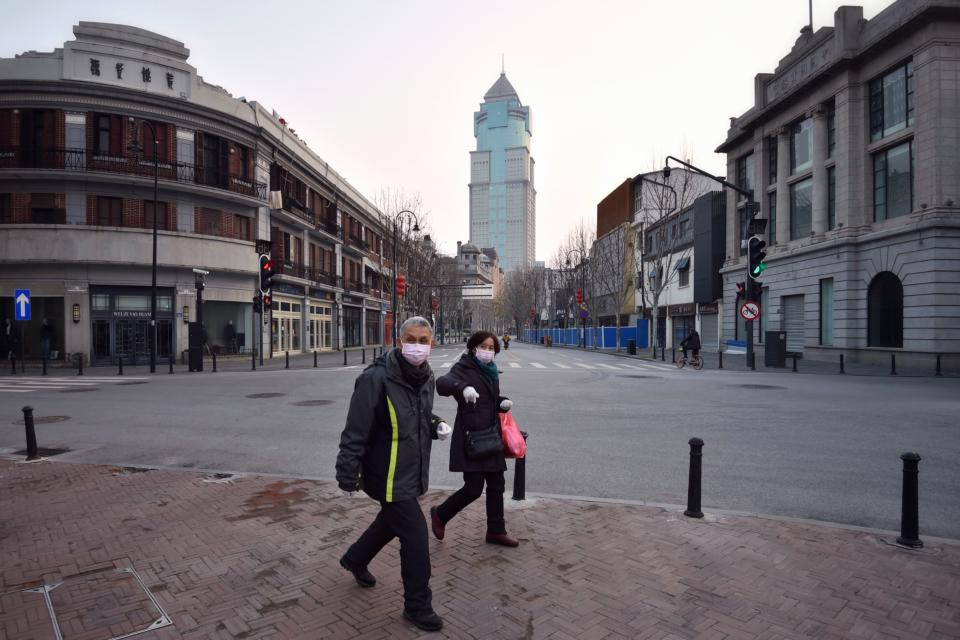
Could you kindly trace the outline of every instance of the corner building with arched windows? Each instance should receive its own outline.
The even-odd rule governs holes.
[[[204,81],[187,61],[189,53],[184,44],[149,31],[122,25],[82,22],[74,28],[75,39],[50,53],[27,52],[0,62],[0,328],[13,316],[13,290],[31,290],[32,319],[19,323],[25,358],[39,358],[42,319],[53,325],[51,350],[58,359],[78,352],[94,363],[144,361],[149,353],[154,220],[157,224],[157,350],[160,362],[187,349],[189,321],[198,319],[194,268],[206,271],[202,316],[211,349],[223,353],[249,353],[255,344],[269,353],[300,352],[382,344],[389,301],[389,266],[381,259],[384,222],[377,209],[329,166],[274,112]],[[273,303],[261,322],[252,311],[258,276],[256,241],[270,241],[276,270]],[[159,189],[154,207],[154,171]]]
[[[897,0],[867,22],[860,7],[844,6],[835,11],[834,26],[803,30],[793,48],[772,73],[759,73],[755,79],[755,105],[731,123],[727,138],[717,151],[727,155],[728,177],[752,192],[766,222],[767,270],[762,274],[761,321],[754,323],[761,354],[766,331],[786,332],[786,350],[806,357],[836,361],[841,352],[853,361],[889,363],[891,352],[902,362],[933,370],[936,354],[944,354],[944,367],[960,370],[960,35],[960,6],[953,0]],[[733,301],[737,283],[745,281],[746,249],[740,245],[749,222],[743,197],[727,192],[727,257],[722,270],[725,291]],[[727,344],[742,344],[746,337],[735,306],[730,304],[722,323]]]

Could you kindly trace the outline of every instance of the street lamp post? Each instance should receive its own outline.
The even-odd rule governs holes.
[[[393,280],[392,303],[393,321],[392,325],[393,343],[394,348],[397,348],[398,338],[398,331],[397,314],[398,300],[396,283],[398,268],[398,231],[404,219],[412,220],[412,230],[415,234],[420,230],[417,217],[414,212],[407,210],[401,210],[392,217],[393,229]]]
[[[579,254],[578,268],[580,272],[581,285],[580,290],[585,298],[585,273],[584,266],[586,262],[586,258],[583,249],[575,248],[567,252],[566,256],[565,263],[568,268],[571,266],[570,255],[574,253]],[[585,348],[585,321],[578,304],[577,306],[577,315],[580,319],[582,340],[582,347]]]
[[[159,164],[158,152],[159,142],[154,126],[148,120],[142,120],[141,123],[149,128],[153,139],[154,188],[153,197],[152,246],[151,310],[150,365],[150,372],[155,374],[156,368],[157,320],[157,229],[158,207],[158,186]],[[144,151],[136,131],[132,141],[127,149],[138,154]],[[130,121],[133,125],[136,121],[131,116]]]

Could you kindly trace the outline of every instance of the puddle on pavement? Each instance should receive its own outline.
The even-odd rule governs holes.
[[[266,518],[276,524],[293,518],[303,511],[302,504],[309,501],[307,488],[299,485],[304,485],[304,480],[280,481],[272,483],[247,498],[243,504],[244,513],[240,515],[227,517],[226,520],[231,522],[257,518]]]
[[[295,406],[323,406],[328,405],[333,403],[333,400],[317,399],[315,400],[308,400],[296,402],[291,403]]]
[[[285,393],[271,392],[267,392],[263,393],[259,393],[251,394],[244,396],[247,398],[257,399],[266,398],[273,398],[280,397],[286,395]]]

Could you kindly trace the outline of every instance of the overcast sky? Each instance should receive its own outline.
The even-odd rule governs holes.
[[[72,26],[81,20],[131,24],[182,41],[191,51],[189,61],[207,81],[278,111],[319,154],[370,199],[381,187],[421,194],[435,239],[447,253],[468,236],[469,151],[475,148],[471,116],[500,72],[501,54],[505,55],[507,75],[525,105],[532,106],[532,152],[536,162],[537,216],[537,259],[548,258],[567,230],[581,219],[595,220],[596,204],[626,178],[661,164],[664,155],[688,153],[696,163],[717,174],[726,171],[724,158],[712,152],[725,136],[729,120],[752,106],[754,74],[771,71],[792,46],[808,16],[808,0],[525,1],[472,3],[450,0],[406,2],[361,0],[248,2],[96,0],[62,2],[2,0],[4,18],[0,24],[0,58],[28,50],[48,51],[73,38]],[[842,2],[814,0],[814,28],[832,25],[833,12]],[[891,1],[863,0],[865,17],[871,18]]]

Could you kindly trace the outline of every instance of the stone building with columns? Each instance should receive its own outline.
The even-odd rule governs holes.
[[[187,348],[188,322],[198,320],[194,268],[207,271],[202,310],[210,347],[224,353],[246,353],[261,343],[268,354],[382,344],[393,276],[383,254],[384,220],[378,209],[323,160],[276,113],[205,81],[187,61],[190,53],[183,43],[142,29],[116,24],[81,22],[74,28],[75,39],[51,52],[29,52],[0,61],[0,326],[13,317],[13,291],[26,288],[33,293],[33,319],[15,322],[27,359],[40,357],[41,320],[46,317],[54,327],[53,350],[59,358],[76,353],[95,363],[145,361],[153,334],[161,362]],[[252,312],[258,277],[257,241],[271,241],[276,271],[272,304],[261,319]],[[157,325],[150,330],[154,220],[157,227]],[[157,207],[154,203],[154,171],[158,186]]]
[[[889,362],[891,352],[901,361],[931,368],[936,354],[946,354],[945,366],[959,367],[960,337],[960,0],[898,0],[867,22],[860,7],[842,6],[835,12],[834,26],[802,31],[793,48],[773,72],[755,76],[755,105],[732,122],[726,139],[716,151],[727,154],[728,176],[753,193],[767,224],[767,270],[762,274],[761,323],[754,322],[761,351],[765,331],[786,332],[787,350],[810,358],[833,359],[842,353],[852,360]],[[736,283],[745,280],[746,249],[741,244],[748,223],[744,198],[727,191],[727,252],[722,271],[725,291],[734,300]],[[730,345],[745,341],[744,326],[732,304],[723,317],[724,336]]]

